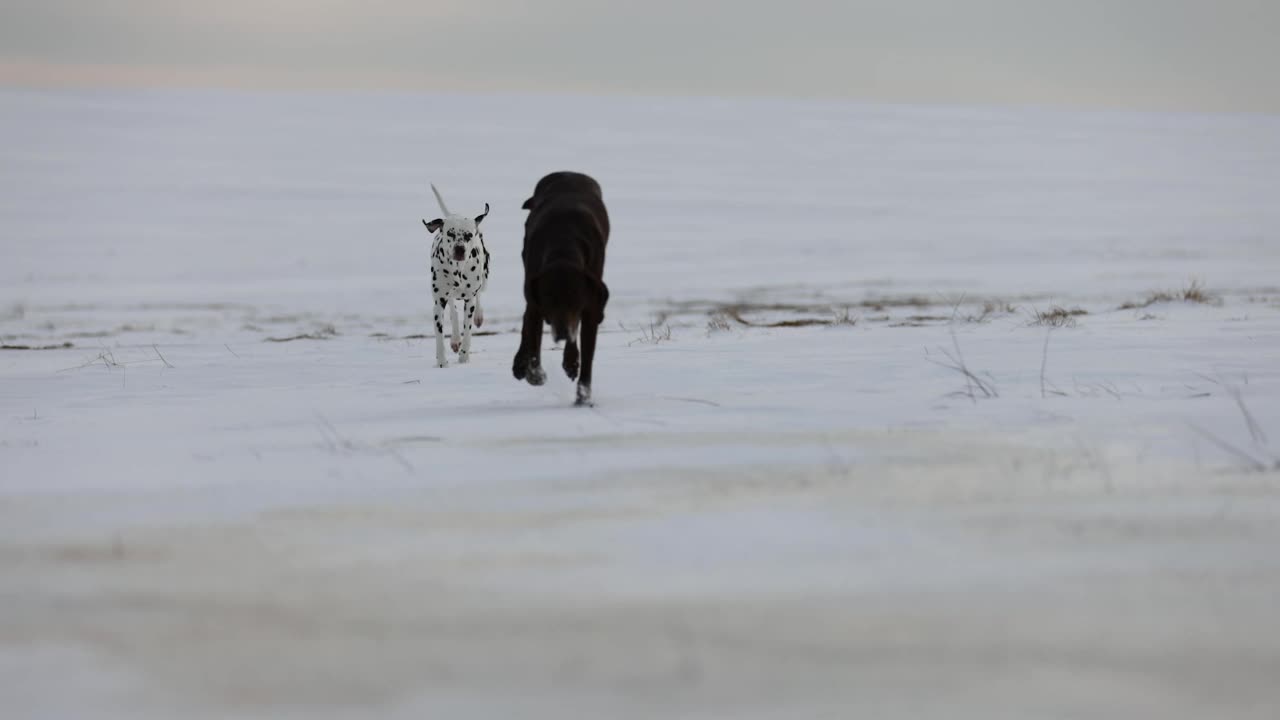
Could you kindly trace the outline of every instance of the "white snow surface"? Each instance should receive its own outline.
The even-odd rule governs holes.
[[[6,718],[844,718],[1274,718],[1280,697],[1280,280],[1280,119],[703,99],[3,90],[0,101],[0,344],[0,366],[0,693]],[[579,409],[547,337],[548,386],[532,389],[509,375],[520,313],[522,202],[544,172],[584,170],[601,181],[614,226],[606,272],[612,298],[597,357],[594,409]],[[494,265],[471,364],[434,368],[429,275],[431,181],[460,213],[493,206],[484,226]],[[1054,307],[1081,311],[1057,328],[1035,321]],[[1208,302],[1181,298],[1197,282]]]

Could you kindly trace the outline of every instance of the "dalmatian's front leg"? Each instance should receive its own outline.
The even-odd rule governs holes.
[[[451,340],[450,347],[455,352],[459,352],[461,345],[461,340],[459,328],[459,323],[456,304],[450,304],[450,311],[451,333]]]
[[[448,364],[445,353],[443,337],[443,313],[444,307],[449,302],[447,298],[439,297],[433,294],[433,311],[435,328],[436,350],[437,366],[444,369]]]
[[[472,335],[473,323],[478,307],[475,297],[465,299],[464,304],[463,333],[461,351],[459,359],[460,364],[468,362]]]

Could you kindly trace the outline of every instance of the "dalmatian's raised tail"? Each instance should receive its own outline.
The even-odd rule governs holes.
[[[448,210],[447,206],[440,193],[433,182],[430,185],[433,193],[444,216],[447,217],[451,215],[450,211]]]

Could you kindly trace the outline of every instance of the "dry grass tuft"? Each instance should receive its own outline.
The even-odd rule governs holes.
[[[1216,302],[1217,298],[1213,297],[1206,291],[1198,280],[1193,280],[1189,285],[1181,291],[1181,300],[1187,302],[1205,304],[1210,304]]]
[[[982,324],[989,322],[999,315],[1009,315],[1017,312],[1018,307],[1005,301],[988,300],[984,301],[981,306],[974,311],[972,305],[968,306],[970,311],[962,312],[964,297],[952,304],[952,315],[946,319],[953,323]],[[913,316],[907,320],[919,320],[921,316]]]
[[[732,327],[730,318],[725,312],[715,312],[710,315],[707,322],[707,332],[708,336],[715,333],[729,331]]]
[[[858,322],[860,317],[852,314],[851,308],[847,307],[837,308],[833,311],[833,319],[832,324],[839,326],[855,326]]]
[[[1068,328],[1076,326],[1076,317],[1089,314],[1079,307],[1068,309],[1058,306],[1053,306],[1047,311],[1033,310],[1033,316],[1027,325],[1056,328]]]
[[[1243,418],[1251,440],[1251,447],[1234,444],[1194,424],[1190,425],[1191,429],[1220,448],[1242,461],[1247,469],[1259,472],[1280,472],[1280,458],[1274,456],[1269,450],[1269,441],[1262,427],[1248,407],[1239,388],[1219,381],[1207,378],[1223,387],[1234,401]]]
[[[664,342],[670,341],[672,337],[671,327],[666,324],[651,323],[647,328],[640,328],[641,336],[628,343],[628,345],[643,344],[658,344]]]
[[[1199,280],[1192,280],[1186,288],[1175,291],[1156,291],[1149,293],[1142,301],[1129,301],[1119,306],[1119,310],[1131,310],[1144,309],[1158,303],[1184,302],[1188,303],[1216,305],[1221,303],[1221,299],[1207,291]]]
[[[989,373],[984,373],[985,377],[981,377],[969,368],[964,358],[957,335],[952,327],[951,332],[954,352],[941,347],[936,348],[938,352],[945,360],[935,359],[926,347],[926,359],[932,363],[957,372],[965,379],[965,390],[952,393],[952,395],[967,397],[976,404],[979,398],[991,399],[999,397],[994,380]]]

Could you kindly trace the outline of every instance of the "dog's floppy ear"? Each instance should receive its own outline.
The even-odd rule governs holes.
[[[443,219],[438,218],[429,222],[424,219],[422,221],[424,225],[430,233],[435,233],[441,229],[443,225]]]
[[[483,221],[489,212],[490,208],[489,204],[486,201],[484,212],[475,218],[475,223],[478,225]]]

